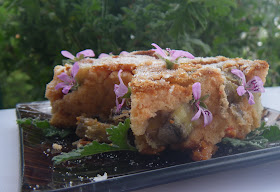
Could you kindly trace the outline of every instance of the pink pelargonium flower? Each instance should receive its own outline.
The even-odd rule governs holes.
[[[121,51],[123,52],[119,52],[121,53],[119,54],[124,56],[129,54],[130,53],[126,51]]]
[[[98,56],[99,60],[101,58],[113,56],[112,52],[108,54],[104,53],[102,53]],[[126,51],[122,51],[122,53],[121,51],[119,55],[123,55],[123,56],[128,54],[130,53]]]
[[[114,87],[114,91],[116,95],[116,105],[117,107],[116,112],[119,112],[121,109],[125,101],[125,98],[122,98],[122,102],[120,103],[119,104],[118,98],[120,98],[124,96],[128,91],[128,87],[124,84],[121,78],[121,74],[123,70],[121,69],[120,71],[119,69],[118,76],[120,83],[119,85],[115,84]]]
[[[76,83],[75,77],[78,72],[79,68],[79,66],[77,62],[75,62],[72,68],[71,75],[69,76],[64,72],[57,76],[59,79],[63,81],[63,82],[57,84],[55,88],[57,90],[61,88],[63,88],[62,91],[64,94],[68,94],[69,90],[74,86],[76,86],[77,82]]]
[[[207,109],[201,106],[200,105],[201,100],[200,102],[201,94],[201,84],[198,82],[197,82],[193,84],[192,89],[193,94],[195,102],[194,103],[198,110],[198,111],[193,117],[191,120],[191,121],[198,120],[202,113],[204,117],[204,126],[206,126],[210,124],[212,122],[213,118],[212,113]]]
[[[66,51],[65,50],[61,51],[61,53],[63,56],[72,60],[77,60],[81,59],[82,56],[82,58],[89,57],[94,57],[95,55],[93,51],[94,50],[89,49],[85,49],[87,50],[84,50],[80,52],[79,51],[76,55],[76,57],[72,54],[70,52]]]
[[[106,57],[109,57],[110,55],[105,53],[101,53],[98,57],[98,59]]]
[[[154,43],[150,44],[156,48],[157,49],[153,49],[156,53],[165,59],[169,60],[173,62],[179,58],[182,57],[186,57],[192,59],[194,59],[194,56],[190,53],[186,51],[180,50],[172,50],[168,48],[166,48],[166,51],[165,51],[156,44]]]
[[[265,92],[265,90],[263,86],[263,83],[260,77],[256,76],[255,76],[250,80],[246,83],[246,79],[244,73],[240,70],[236,69],[232,69],[231,72],[240,78],[241,78],[242,81],[242,85],[237,88],[237,92],[239,96],[241,96],[245,94],[246,92],[249,94],[249,98],[248,103],[251,105],[255,104],[254,97],[255,96],[251,93],[256,93],[261,92],[261,93]]]

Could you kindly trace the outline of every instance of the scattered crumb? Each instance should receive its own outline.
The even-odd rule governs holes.
[[[82,139],[80,139],[72,143],[72,145],[77,147],[77,149],[78,149],[84,146],[85,145],[91,143],[89,141],[85,141]]]
[[[62,149],[62,145],[56,144],[58,143],[53,143],[52,148],[56,150],[61,151]]]
[[[267,116],[265,119],[264,117],[264,121],[267,122],[268,120]]]
[[[96,178],[95,176],[94,178],[95,183],[96,182],[106,180],[107,178],[107,174],[106,171],[102,177],[99,173]]]

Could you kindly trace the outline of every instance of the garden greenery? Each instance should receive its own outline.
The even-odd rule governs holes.
[[[242,57],[248,59],[260,59],[268,61],[270,65],[269,75],[265,86],[280,86],[280,13],[278,9],[280,5],[280,0],[248,0],[244,1],[234,0],[221,0],[217,1],[201,0],[139,0],[135,1],[127,0],[9,0],[0,0],[0,76],[1,80],[0,87],[0,96],[3,108],[14,107],[16,103],[38,100],[44,100],[45,85],[52,79],[54,66],[62,63],[63,56],[59,54],[61,50],[68,50],[73,53],[86,49],[93,49],[96,55],[107,53],[119,54],[122,50],[131,51],[136,50],[151,49],[151,43],[156,42],[162,47],[169,47],[173,49],[182,49],[190,52],[197,56],[211,56],[222,55],[228,57]]]

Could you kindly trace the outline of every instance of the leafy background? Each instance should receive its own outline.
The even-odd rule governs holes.
[[[103,52],[117,54],[123,50],[129,51],[145,49],[151,49],[151,43],[155,42],[162,47],[169,47],[173,49],[183,49],[192,53],[196,56],[211,56],[222,55],[228,57],[242,57],[248,59],[260,59],[268,61],[270,65],[269,75],[265,86],[280,86],[280,14],[279,10],[280,0],[248,0],[244,1],[238,0],[221,0],[217,1],[201,0],[81,0],[0,0],[0,108],[7,108],[14,107],[16,103],[40,100],[44,100],[45,85],[52,79],[54,65],[60,64],[63,58],[60,54],[60,50],[67,50],[73,53],[89,48],[94,50],[97,55]]]

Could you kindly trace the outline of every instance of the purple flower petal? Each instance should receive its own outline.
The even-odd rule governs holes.
[[[126,55],[130,53],[126,51],[122,51],[121,53],[120,51],[120,55]]]
[[[70,52],[64,50],[62,51],[61,52],[61,53],[63,56],[72,60],[74,60],[75,56],[74,58],[74,54],[73,56]]]
[[[98,58],[101,59],[99,58],[109,57],[110,55],[105,53],[101,53]]]
[[[202,113],[204,117],[204,126],[206,126],[210,124],[212,122],[213,118],[212,113],[207,109],[202,109]]]
[[[237,69],[232,69],[232,71],[231,72],[236,75],[242,79],[242,86],[240,86],[237,88],[237,92],[239,96],[243,96],[247,91],[249,95],[249,98],[248,103],[251,105],[255,104],[254,97],[252,93],[263,92],[265,92],[263,85],[263,83],[260,77],[256,76],[254,76],[251,80],[246,83],[246,79],[244,73],[241,71]]]
[[[82,51],[78,53],[77,53],[76,57],[78,58],[81,56],[79,55],[84,55],[84,57],[94,57],[95,55],[93,51],[94,50],[89,49],[85,49],[87,50]]]
[[[74,81],[74,78],[78,72],[79,70],[79,66],[78,62],[75,62],[72,68],[71,74],[73,78]]]
[[[72,85],[66,85],[63,89],[62,91],[65,95],[68,94],[69,91],[72,87]]]
[[[128,91],[128,89],[124,84],[121,78],[121,74],[123,70],[119,70],[118,75],[118,76],[120,83],[119,85],[115,84],[114,87],[114,91],[116,95],[116,105],[117,109],[116,112],[119,112],[124,103],[125,99],[123,97],[122,102],[120,105],[118,99],[119,98],[125,95]]]
[[[119,104],[117,99],[116,107],[117,105],[116,111],[117,113],[120,112],[121,109],[125,101],[125,99],[122,99],[122,102]]]
[[[171,58],[173,61],[180,57],[186,57],[192,59],[194,59],[194,56],[190,53],[186,51],[180,50],[170,50],[169,53],[170,51]]]
[[[201,115],[202,109],[197,103],[196,106],[198,108],[198,112],[195,114],[191,120],[192,121],[198,120]]]
[[[262,92],[262,93],[266,91],[265,90],[263,86],[263,83],[260,77],[256,76],[254,76],[251,80],[246,83],[246,86],[247,90],[253,93]]]
[[[63,87],[68,86],[63,82],[59,83],[55,86],[56,91],[57,90],[61,88],[65,88]]]
[[[64,71],[62,74],[61,72],[61,74],[57,76],[60,80],[64,81],[65,84],[70,84],[72,82],[72,78],[68,76]]]
[[[249,91],[247,91],[249,95],[249,98],[248,103],[251,105],[255,104],[254,98],[253,94]]]
[[[164,58],[168,58],[168,56],[166,54],[157,44],[154,43],[150,44],[156,48],[157,49],[153,49],[155,52]]]
[[[191,121],[198,120],[201,115],[201,113],[203,114],[204,118],[204,126],[206,126],[210,124],[212,122],[213,118],[212,113],[207,109],[205,109],[199,106],[197,102],[196,104],[195,104],[198,109],[198,111],[193,117],[191,120]]]
[[[195,100],[198,100],[201,96],[201,84],[198,82],[197,82],[193,84],[192,87],[192,92]]]
[[[240,86],[237,88],[237,92],[239,96],[241,96],[245,94],[246,92],[245,88],[243,87],[245,86]]]
[[[121,72],[124,70],[119,70],[118,75],[120,83],[119,85],[115,84],[114,89],[114,91],[116,95],[118,98],[123,96],[127,93],[128,89],[124,84],[121,78]]]
[[[246,83],[246,79],[244,73],[240,70],[236,69],[232,69],[231,72],[236,75],[240,78],[242,79],[242,84],[244,87]]]
[[[192,85],[192,90],[194,98],[196,102],[195,103],[196,108],[197,106],[198,111],[193,117],[191,120],[192,121],[199,119],[200,115],[201,117],[201,113],[203,114],[204,118],[204,126],[205,126],[211,123],[213,119],[212,113],[207,109],[204,108],[199,105],[200,103],[199,98],[200,100],[201,94],[201,84],[198,82],[197,82]]]

